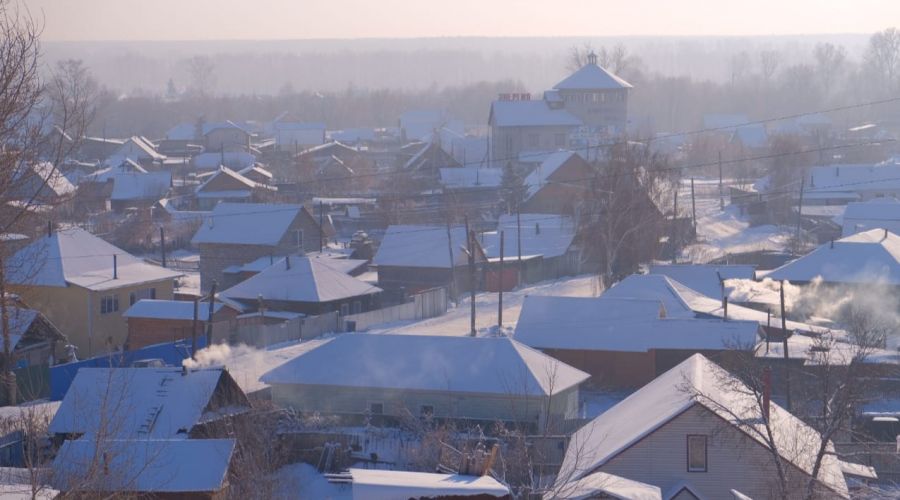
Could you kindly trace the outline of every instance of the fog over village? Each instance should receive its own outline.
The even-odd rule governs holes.
[[[422,500],[432,499],[623,500],[900,499],[900,5],[890,0],[760,0],[751,6],[704,0],[611,2],[510,0],[437,2],[162,0],[0,0],[0,499],[60,498]]]

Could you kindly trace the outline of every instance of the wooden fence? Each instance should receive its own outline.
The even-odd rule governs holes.
[[[340,331],[340,317],[337,311],[325,314],[292,319],[279,324],[261,325],[243,325],[237,328],[233,337],[233,343],[243,343],[260,349],[275,344],[292,341],[313,339],[325,333]]]
[[[412,300],[405,303],[358,314],[348,315],[341,318],[342,324],[341,331],[364,331],[373,326],[402,321],[420,320],[440,316],[446,313],[449,301],[447,288],[440,287],[423,291],[412,296]]]

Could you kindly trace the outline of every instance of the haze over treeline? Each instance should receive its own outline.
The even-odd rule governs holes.
[[[161,135],[170,125],[202,116],[208,119],[234,118],[267,120],[286,110],[298,119],[326,122],[330,128],[394,125],[401,112],[416,107],[442,107],[471,125],[487,122],[488,105],[498,92],[521,91],[539,94],[570,72],[572,48],[590,46],[598,50],[622,46],[625,55],[623,67],[612,68],[635,85],[631,109],[632,123],[650,131],[669,131],[696,127],[702,114],[745,112],[762,117],[808,110],[862,99],[877,92],[859,88],[871,80],[865,65],[871,34],[755,37],[613,37],[369,39],[339,40],[160,42],[45,42],[46,62],[80,58],[107,91],[93,133]],[[837,64],[827,69],[815,49],[827,46],[837,50]]]

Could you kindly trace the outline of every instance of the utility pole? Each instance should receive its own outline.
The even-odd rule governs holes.
[[[672,265],[677,263],[678,246],[677,241],[678,233],[677,229],[678,221],[678,188],[674,192],[674,202],[673,211],[672,226],[671,245],[673,254],[672,255]]]
[[[499,273],[499,290],[498,313],[498,331],[502,328],[503,320],[503,296],[505,276],[504,273],[504,246],[505,236],[504,231],[500,230],[500,250]]]
[[[191,358],[196,360],[197,342],[198,326],[199,304],[199,299],[195,298],[193,301],[193,315],[192,326],[191,349]]]
[[[518,266],[521,280],[522,266],[522,255],[521,234],[521,230],[520,209],[517,203],[516,221],[517,223],[517,242]]]
[[[476,337],[476,328],[475,324],[476,316],[475,298],[476,292],[475,280],[476,276],[475,267],[475,262],[474,247],[475,241],[474,232],[470,232],[468,235],[468,262],[470,274],[470,307],[471,311],[470,326],[471,324],[470,334],[472,337]]]
[[[804,192],[805,182],[805,178],[801,178],[801,182],[799,195],[798,212],[797,225],[795,239],[795,254],[799,254],[801,247],[801,232],[802,212]]]
[[[692,213],[692,223],[694,231],[694,235],[696,239],[696,236],[697,227],[696,216],[695,192],[694,185],[694,179],[692,176],[691,181],[691,191]]]
[[[785,361],[785,371],[786,409],[791,412],[791,398],[790,377],[790,373],[788,337],[786,325],[785,303],[784,292],[784,282],[782,279],[780,289],[780,298],[781,316],[783,340],[783,358]]]
[[[720,209],[724,210],[725,205],[724,202],[723,179],[722,160],[721,153],[721,149],[718,153],[718,163],[719,185]]]
[[[161,263],[163,268],[165,268],[167,263],[166,262],[166,253],[165,236],[165,232],[164,227],[160,226],[161,251]]]
[[[456,301],[455,288],[455,278],[454,261],[452,245],[451,229],[449,220],[448,218],[446,228],[447,238],[449,257],[449,282],[450,294]]]
[[[211,288],[209,295],[209,311],[208,318],[206,326],[206,346],[208,347],[212,345],[213,327],[213,319],[217,284],[217,280],[213,280]]]
[[[322,253],[324,246],[324,230],[323,223],[324,215],[323,202],[324,201],[320,200],[319,207],[319,233],[320,253]]]

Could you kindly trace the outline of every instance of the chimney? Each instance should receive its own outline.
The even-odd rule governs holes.
[[[291,266],[290,259],[290,254],[288,254],[287,256],[286,254],[285,260],[286,270],[290,270]]]
[[[834,247],[834,242],[833,238],[830,242],[830,249],[833,249]]]
[[[53,226],[52,225],[52,221],[48,220],[47,225],[47,235],[48,237],[52,236],[52,230]]]
[[[538,235],[540,234],[540,227],[539,223],[535,223],[535,234]]]
[[[117,279],[117,255],[113,253],[113,279]]]
[[[885,227],[884,232],[883,240],[888,238],[888,229],[886,228]]]
[[[765,366],[763,370],[763,392],[762,396],[763,400],[762,402],[763,406],[762,410],[764,419],[768,422],[769,420],[772,384],[771,379],[771,369],[769,366]]]
[[[723,296],[723,302],[722,300],[723,308],[723,320],[726,321],[728,320],[728,298],[727,296]]]

